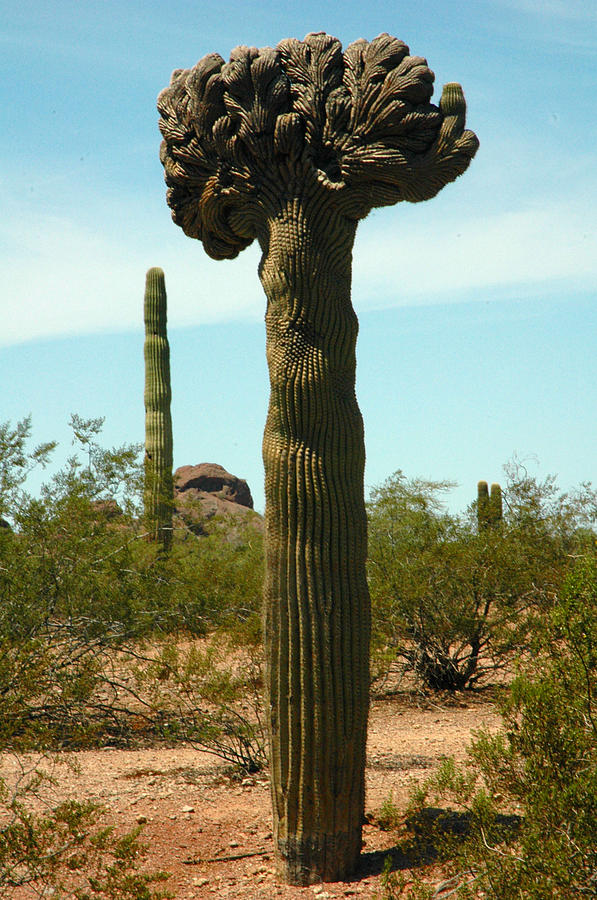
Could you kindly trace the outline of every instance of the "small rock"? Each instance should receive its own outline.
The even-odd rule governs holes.
[[[202,878],[193,878],[192,880],[194,885],[199,887],[207,885],[209,883],[209,879],[204,877],[200,877]]]
[[[231,848],[235,848],[239,847],[239,843],[238,842],[233,840],[234,841],[230,841],[229,845]]]
[[[148,820],[146,816],[144,815],[138,815],[136,819],[137,824],[142,825],[142,824],[146,824]]]
[[[192,813],[196,810],[193,806],[189,805],[186,805],[182,807],[181,811],[184,813]]]

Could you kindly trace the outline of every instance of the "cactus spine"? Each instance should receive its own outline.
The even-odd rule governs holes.
[[[170,355],[167,334],[167,300],[164,273],[161,268],[152,268],[147,271],[144,304],[145,339],[144,348],[145,372],[145,469],[144,502],[146,523],[149,539],[161,545],[164,552],[169,549],[172,537],[173,488],[172,474],[173,454],[171,411]]]
[[[477,488],[477,515],[478,531],[480,532],[488,528],[497,526],[502,521],[502,496],[500,484],[492,483],[490,492],[486,481],[479,481]]]

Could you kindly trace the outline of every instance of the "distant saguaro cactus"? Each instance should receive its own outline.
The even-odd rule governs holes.
[[[489,519],[492,526],[498,525],[502,519],[502,494],[500,485],[497,483],[492,483],[489,502]]]
[[[491,484],[491,494],[489,491],[487,481],[479,481],[477,495],[477,520],[479,532],[488,528],[493,527],[500,523],[502,519],[502,499],[501,488],[499,484],[495,483]]]
[[[368,712],[370,611],[365,569],[366,535],[363,426],[355,395],[355,350],[358,324],[350,299],[352,249],[358,221],[377,206],[429,199],[466,169],[479,144],[473,133],[465,130],[465,103],[460,85],[446,85],[438,108],[430,103],[434,77],[423,58],[410,56],[407,45],[386,34],[350,44],[344,52],[338,39],[319,33],[282,41],[275,49],[235,48],[227,64],[217,53],[206,56],[191,70],[177,70],[158,100],[163,139],[161,151],[173,220],[190,236],[201,240],[209,256],[231,259],[257,238],[263,251],[259,273],[267,299],[266,327],[271,396],[263,443],[266,496],[265,644],[274,834],[279,870],[288,881],[299,884],[347,878],[359,859],[364,806],[365,745]]]
[[[160,545],[165,552],[169,549],[172,537],[173,494],[173,447],[171,413],[171,393],[169,345],[167,335],[167,301],[164,272],[159,268],[152,268],[147,271],[144,301],[145,341],[144,346],[145,374],[145,477],[144,496],[145,516],[149,537]]]
[[[478,531],[480,532],[488,527],[489,523],[489,489],[486,481],[480,480],[477,485],[477,521]]]

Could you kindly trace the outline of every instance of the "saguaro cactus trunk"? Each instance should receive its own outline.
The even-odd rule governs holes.
[[[369,606],[365,574],[366,524],[363,497],[364,446],[362,422],[355,395],[355,347],[358,325],[350,300],[351,251],[356,225],[320,211],[311,197],[301,197],[285,204],[271,221],[260,276],[269,302],[266,317],[271,396],[263,445],[266,491],[266,543],[265,632],[271,739],[272,786],[276,845],[284,861],[286,879],[299,884],[315,875],[325,880],[337,880],[353,869],[360,852],[364,796],[364,771],[369,682],[368,654]]]
[[[164,552],[170,548],[172,536],[173,494],[173,446],[171,412],[171,390],[169,345],[167,335],[167,301],[164,272],[159,268],[152,268],[147,271],[144,301],[145,341],[144,346],[145,374],[145,472],[144,501],[146,525],[150,539],[159,544]]]
[[[263,251],[259,272],[267,298],[266,325],[271,397],[263,444],[266,491],[266,549],[265,628],[273,815],[278,866],[285,879],[297,884],[346,878],[358,863],[364,807],[364,771],[369,679],[369,603],[365,570],[366,530],[363,483],[364,455],[363,427],[354,392],[357,322],[350,298],[352,248],[358,222],[375,206],[428,199],[465,170],[477,148],[476,136],[464,129],[465,102],[459,85],[446,85],[439,108],[430,103],[434,78],[423,59],[410,56],[407,46],[389,35],[353,43],[343,52],[339,41],[325,34],[311,34],[302,41],[283,40],[276,49],[235,48],[228,63],[214,53],[203,58],[193,69],[174,72],[171,84],[158,98],[163,141],[161,150],[173,219],[215,258],[231,258],[257,238]]]

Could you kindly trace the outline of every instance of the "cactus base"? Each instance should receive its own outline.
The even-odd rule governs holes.
[[[344,881],[354,873],[358,864],[362,843],[361,826],[349,833],[343,832],[290,838],[284,841],[278,840],[278,876],[288,883],[299,886],[323,882]]]

